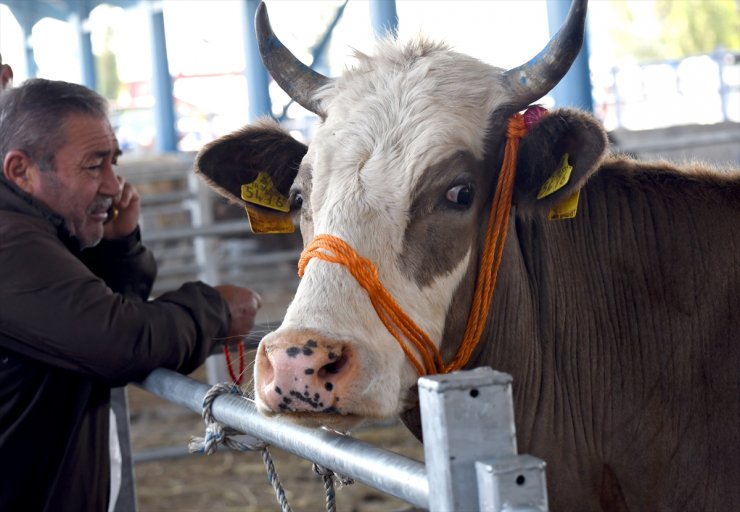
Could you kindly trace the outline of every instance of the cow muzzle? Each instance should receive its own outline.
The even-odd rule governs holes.
[[[356,380],[359,372],[359,365],[349,343],[335,340],[311,331],[301,330],[274,332],[263,339],[258,350],[255,362],[255,392],[258,406],[264,413],[310,413],[326,415],[340,415],[349,413],[343,407],[342,397],[346,397],[352,382]]]

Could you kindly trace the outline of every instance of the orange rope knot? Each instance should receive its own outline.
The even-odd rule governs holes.
[[[379,318],[387,329],[399,343],[407,357],[419,375],[450,372],[461,369],[466,365],[479,342],[486,323],[507,234],[519,141],[528,133],[522,114],[515,114],[508,122],[506,143],[503,162],[492,204],[483,252],[472,304],[462,342],[454,359],[446,366],[442,360],[440,352],[428,336],[402,309],[379,280],[377,269],[371,261],[360,256],[343,239],[327,234],[319,234],[305,247],[298,264],[298,273],[302,278],[308,261],[315,257],[325,261],[344,265],[357,281],[366,291]],[[421,355],[423,363],[419,361],[409,348],[404,339],[413,345]]]

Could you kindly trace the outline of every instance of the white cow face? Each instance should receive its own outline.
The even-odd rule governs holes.
[[[487,115],[497,106],[486,92],[494,89],[497,71],[475,60],[449,52],[446,48],[420,41],[401,48],[387,43],[376,58],[360,57],[361,64],[320,94],[328,112],[303,160],[289,195],[296,210],[306,244],[317,234],[331,234],[344,240],[361,256],[375,263],[380,281],[405,312],[424,330],[436,345],[440,345],[451,300],[462,279],[467,276],[489,185],[482,163]],[[396,340],[380,320],[365,291],[344,266],[315,259],[308,263],[302,280],[280,328],[264,338],[257,356],[255,379],[257,402],[264,412],[293,411],[315,415],[326,408],[333,417],[320,420],[333,423],[334,418],[389,417],[406,406],[406,392],[419,377]],[[310,340],[317,344],[307,356],[302,349]],[[300,400],[307,393],[318,400]],[[402,59],[404,72],[396,71]],[[451,69],[460,75],[451,80]]]

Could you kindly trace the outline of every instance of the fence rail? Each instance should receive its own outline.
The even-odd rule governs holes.
[[[327,430],[304,427],[280,418],[268,418],[258,413],[253,402],[245,397],[232,394],[219,395],[213,402],[211,411],[215,420],[238,431],[298,456],[312,461],[333,471],[432,512],[475,511],[547,511],[547,502],[543,461],[527,455],[517,455],[514,421],[511,376],[488,368],[471,370],[419,378],[419,395],[425,440],[424,447],[425,463],[420,462],[351,437]],[[138,385],[144,389],[160,397],[200,413],[210,386],[171,371],[158,368]]]
[[[253,402],[243,397],[225,394],[215,398],[212,411],[215,419],[244,433],[256,437],[297,456],[311,460],[340,474],[350,476],[358,481],[418,506],[429,508],[429,490],[424,463],[420,462],[350,437],[326,430],[318,430],[262,416],[256,410]],[[158,369],[153,372],[140,384],[143,389],[201,414],[203,398],[209,389],[208,385],[165,369]]]

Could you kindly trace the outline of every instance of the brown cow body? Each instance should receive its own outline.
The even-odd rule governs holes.
[[[554,511],[603,510],[609,511],[740,510],[740,383],[740,171],[724,173],[699,166],[678,167],[609,156],[605,132],[591,115],[572,110],[556,110],[533,124],[521,142],[503,257],[484,334],[467,367],[489,366],[513,375],[519,450],[546,460],[550,505]],[[450,362],[458,349],[471,307],[492,200],[502,166],[508,119],[554,87],[578,52],[586,2],[576,0],[564,27],[544,52],[525,65],[506,72],[422,39],[406,45],[381,41],[377,57],[359,56],[359,66],[336,79],[317,76],[297,63],[272,33],[263,6],[258,11],[258,32],[265,62],[275,78],[296,100],[322,117],[313,141],[307,148],[274,123],[262,121],[207,145],[197,159],[198,171],[221,193],[240,204],[240,187],[265,171],[289,201],[306,243],[322,233],[343,239],[357,254],[372,262],[387,291]],[[280,327],[261,341],[255,366],[255,392],[258,408],[266,414],[286,414],[298,421],[347,429],[361,420],[400,415],[413,432],[421,434],[414,397],[417,372],[373,308],[368,295],[343,265],[315,258],[307,263],[302,281]],[[537,193],[567,153],[574,170],[562,188],[539,200]],[[576,218],[549,221],[548,210],[581,191]]]
[[[553,221],[525,214],[515,216],[510,230],[484,345],[471,366],[489,365],[514,375],[515,410],[520,452],[533,454],[548,462],[549,497],[554,510],[732,510],[740,503],[740,410],[738,406],[740,351],[740,173],[722,174],[701,169],[678,170],[669,165],[612,159],[605,162],[583,190],[577,217],[566,221]]]

